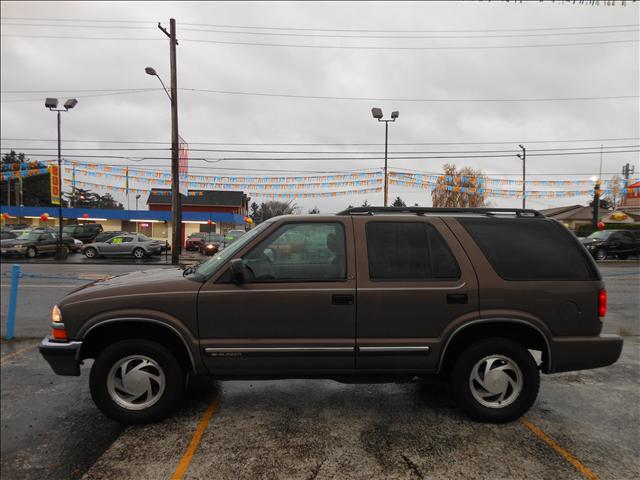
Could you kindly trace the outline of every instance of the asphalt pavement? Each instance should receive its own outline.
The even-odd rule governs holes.
[[[603,331],[626,336],[622,359],[611,367],[542,377],[540,396],[525,420],[505,425],[489,425],[470,422],[456,410],[446,388],[438,383],[345,385],[327,380],[238,381],[218,382],[201,377],[192,382],[187,399],[173,416],[158,424],[125,428],[105,418],[92,403],[88,388],[89,364],[83,366],[81,377],[56,377],[37,352],[38,339],[20,339],[0,345],[1,381],[0,473],[3,479],[78,479],[245,478],[346,479],[399,478],[454,479],[587,478],[640,479],[640,295],[640,272],[638,263],[608,263],[600,265],[609,293],[609,310]],[[17,324],[19,337],[42,337],[48,333],[50,306],[67,291],[98,277],[139,269],[137,265],[23,265],[24,271],[47,276],[77,276],[77,281],[25,277],[21,280]],[[3,320],[4,325],[9,279],[1,276]]]

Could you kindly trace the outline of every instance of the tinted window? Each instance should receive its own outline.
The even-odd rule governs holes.
[[[579,245],[568,230],[555,222],[536,219],[507,219],[462,218],[458,219],[480,248],[498,275],[507,280],[584,280],[597,279],[597,274],[588,260],[586,252]]]
[[[431,224],[420,222],[369,222],[366,227],[369,270],[371,280],[415,280],[419,281],[441,279],[454,279],[459,277],[459,268],[445,241]]]
[[[346,278],[345,236],[342,224],[334,223],[317,223],[295,223],[283,225],[246,255],[243,259],[248,271],[248,281],[319,281],[342,280]]]

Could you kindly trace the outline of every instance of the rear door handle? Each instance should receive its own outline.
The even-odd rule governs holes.
[[[332,295],[332,304],[335,305],[353,305],[354,303],[354,296],[350,294],[336,294]]]
[[[467,294],[447,294],[446,299],[447,297],[447,303],[450,304],[467,304],[468,302],[468,298]]]

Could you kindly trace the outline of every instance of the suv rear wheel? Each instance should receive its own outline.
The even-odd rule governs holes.
[[[454,365],[451,376],[451,385],[453,396],[460,408],[472,418],[479,421],[501,423],[515,420],[527,412],[534,402],[538,394],[540,378],[539,370],[532,356],[526,348],[514,341],[503,338],[490,338],[474,343],[461,353]]]
[[[152,341],[140,339],[119,341],[108,347],[98,355],[92,367],[90,377],[90,389],[93,400],[103,413],[113,419],[127,424],[155,422],[165,418],[179,402],[184,394],[185,374],[176,357],[165,346]]]

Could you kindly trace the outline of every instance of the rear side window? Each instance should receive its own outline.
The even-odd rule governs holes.
[[[498,275],[507,280],[593,280],[599,277],[593,268],[587,256],[570,232],[554,222],[537,219],[497,219],[475,218],[457,218],[482,251]]]
[[[442,279],[459,279],[459,268],[445,241],[432,225],[422,222],[369,222],[366,227],[369,271],[370,279],[374,281],[424,281]]]

